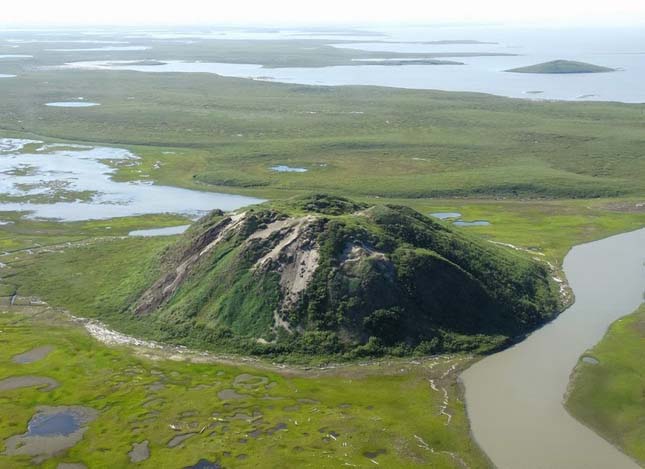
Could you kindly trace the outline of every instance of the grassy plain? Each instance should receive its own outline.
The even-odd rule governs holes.
[[[377,464],[387,467],[488,467],[486,459],[468,437],[468,424],[453,375],[470,362],[466,357],[441,357],[413,362],[400,360],[374,363],[368,366],[353,365],[333,370],[308,372],[267,366],[231,366],[214,358],[195,355],[176,361],[164,359],[164,352],[139,349],[139,354],[125,348],[113,348],[99,344],[78,326],[46,307],[1,308],[6,311],[0,315],[0,377],[31,375],[54,378],[61,386],[51,391],[28,388],[0,392],[3,411],[0,423],[0,449],[6,438],[26,431],[27,423],[39,405],[83,405],[101,411],[81,442],[67,452],[46,460],[40,467],[54,469],[59,462],[84,463],[89,467],[127,467],[130,463],[128,456],[133,444],[148,440],[151,457],[136,467],[174,468],[192,465],[202,458],[231,467],[337,467],[347,464],[356,467],[371,467]],[[54,346],[54,351],[41,361],[23,365],[11,362],[13,356],[43,345]],[[30,457],[0,455],[2,467],[32,467]],[[167,445],[175,436],[189,434],[189,438],[174,448]],[[448,406],[443,408],[444,388],[447,392]]]
[[[0,81],[4,98],[0,106],[2,133],[8,136],[31,136],[129,147],[145,159],[141,168],[157,182],[210,190],[250,193],[276,198],[311,190],[361,197],[418,198],[457,197],[500,198],[570,198],[643,196],[642,176],[645,172],[643,120],[644,106],[602,103],[533,102],[482,95],[363,87],[323,87],[277,84],[219,77],[214,75],[62,70],[26,70],[17,78]],[[47,108],[44,103],[71,99],[79,95],[102,105],[83,109]],[[306,173],[277,173],[270,168],[278,163],[309,169]],[[139,177],[134,169],[119,172],[122,179]],[[158,160],[160,169],[152,168]]]
[[[643,120],[644,106],[609,103],[533,102],[482,95],[363,87],[317,87],[256,82],[204,74],[155,74],[132,72],[31,70],[26,66],[18,78],[0,81],[5,98],[0,105],[2,135],[60,141],[86,142],[130,148],[142,158],[140,166],[119,169],[117,180],[141,179],[143,173],[156,183],[279,199],[313,191],[323,191],[364,200],[402,203],[427,213],[445,208],[462,212],[466,219],[481,218],[494,222],[490,227],[470,228],[492,239],[541,249],[558,263],[571,245],[639,227],[645,222],[645,208],[637,206],[645,194],[642,178],[645,172]],[[46,108],[42,103],[70,99],[78,95],[101,103],[101,107],[82,109]],[[270,168],[278,163],[308,169],[307,173],[277,173]]]
[[[137,216],[137,217],[116,218],[108,220],[93,220],[62,223],[55,221],[25,219],[20,212],[0,212],[0,219],[7,223],[0,226],[0,251],[7,253],[12,253],[25,250],[50,246],[58,246],[65,243],[106,236],[126,236],[130,231],[165,226],[183,225],[191,222],[187,218],[170,214]]]
[[[600,363],[594,364],[580,361],[575,371],[566,405],[572,414],[607,439],[621,448],[641,464],[645,465],[645,371],[643,365],[643,357],[645,353],[645,304],[633,314],[617,321],[612,325],[602,341],[584,355],[595,359]]]

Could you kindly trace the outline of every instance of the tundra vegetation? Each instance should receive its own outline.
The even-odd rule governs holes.
[[[568,410],[576,417],[638,461],[641,465],[645,463],[645,380],[642,357],[645,350],[645,306],[641,306],[636,312],[615,322],[608,331],[603,340],[582,357],[574,373],[566,403]]]
[[[470,361],[466,356],[446,356],[416,360],[386,360],[360,367],[356,364],[328,370],[282,369],[252,362],[236,365],[201,354],[177,358],[179,353],[165,354],[163,350],[107,346],[96,342],[77,322],[47,306],[0,306],[0,395],[3,411],[0,423],[0,466],[16,468],[38,466],[51,469],[70,464],[83,464],[75,467],[191,467],[203,460],[226,467],[290,466],[335,467],[350,464],[360,468],[378,465],[405,467],[424,465],[443,468],[467,466],[475,468],[487,467],[486,459],[468,436],[468,424],[454,376]],[[38,412],[53,410],[83,411],[81,438],[65,441],[66,437],[30,436],[28,424]],[[44,346],[51,348],[50,354],[30,363],[17,363],[11,358]],[[23,377],[17,386],[5,386],[8,377]]]
[[[257,206],[229,217],[217,211],[199,221],[173,245],[137,240],[104,242],[49,256],[17,270],[13,279],[26,293],[47,284],[41,296],[72,311],[103,320],[136,335],[194,347],[287,357],[341,355],[347,358],[388,354],[399,355],[491,350],[507,344],[553,317],[562,306],[552,270],[546,263],[485,241],[402,206],[361,204],[339,197],[312,195],[278,203]],[[129,253],[123,244],[147,246],[137,249],[137,261],[125,266],[114,250]],[[92,266],[80,282],[64,265],[76,270],[92,258]],[[59,265],[56,275],[47,268],[50,262]]]
[[[135,166],[119,166],[112,177],[121,181],[140,180],[195,189],[250,195],[272,200],[269,205],[246,211],[237,230],[210,251],[168,297],[145,293],[190,257],[201,236],[229,225],[230,215],[215,213],[199,222],[183,237],[127,238],[130,230],[187,224],[187,218],[170,214],[75,222],[29,219],[22,212],[0,212],[0,329],[2,382],[3,418],[0,422],[0,465],[27,466],[39,455],[6,455],[8,438],[23,435],[40,406],[78,406],[99,411],[77,444],[44,460],[45,469],[64,463],[123,466],[136,459],[142,467],[158,467],[170,459],[182,468],[203,460],[238,467],[263,465],[374,466],[372,460],[384,466],[488,467],[487,461],[471,440],[455,376],[480,353],[496,349],[556,314],[552,280],[570,246],[643,226],[645,222],[643,106],[612,103],[534,102],[474,94],[361,87],[300,86],[225,78],[208,74],[173,74],[56,69],[66,62],[81,60],[151,60],[150,52],[54,52],[52,44],[24,43],[19,52],[35,57],[3,61],[1,72],[17,76],[0,81],[0,136],[126,148],[141,157]],[[144,38],[136,44],[154,47],[157,58],[263,64],[268,67],[343,65],[355,58],[382,58],[382,54],[333,48],[320,41],[201,41],[190,46]],[[352,363],[334,371],[268,368],[265,360],[228,365],[214,356],[173,361],[177,354],[101,345],[68,319],[62,308],[80,317],[96,317],[122,332],[186,345],[314,363],[343,358],[388,355],[365,366]],[[318,267],[298,296],[285,296],[281,258],[266,257],[290,232],[297,229],[318,251]],[[438,315],[423,319],[413,303],[421,279],[433,274],[447,290],[419,295]],[[489,226],[459,228],[426,218],[429,213],[457,211],[467,220],[488,220]],[[45,103],[70,101],[80,97],[102,105],[76,109],[47,107]],[[16,363],[13,358],[43,347],[54,349],[33,363]],[[387,54],[397,60],[459,60],[457,55],[436,57]],[[485,317],[467,308],[477,298],[485,298]],[[391,286],[402,303],[396,307],[383,284]],[[277,172],[270,168],[283,165],[307,172]],[[466,280],[467,291],[455,290],[456,280]],[[333,193],[330,199],[311,198],[312,193]],[[374,292],[349,302],[353,292]],[[429,359],[421,355],[460,350]],[[1,46],[0,53],[15,54],[16,50]]]

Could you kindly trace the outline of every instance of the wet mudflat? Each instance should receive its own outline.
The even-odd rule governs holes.
[[[135,463],[141,462],[146,460],[150,457],[149,440],[144,441],[139,443],[134,443],[131,450],[128,454],[130,458],[130,462]]]
[[[10,377],[0,380],[0,392],[5,391],[10,391],[23,388],[36,387],[43,391],[50,391],[58,387],[59,383],[54,379],[48,377],[36,376],[16,376],[14,377]]]
[[[31,350],[14,356],[12,359],[13,362],[19,364],[28,364],[36,362],[41,360],[45,358],[54,350],[54,346],[50,346],[46,346],[38,347]]]

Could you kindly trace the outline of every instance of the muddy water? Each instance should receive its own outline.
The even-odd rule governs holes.
[[[564,260],[564,269],[576,297],[576,303],[551,323],[533,334],[525,341],[507,350],[482,360],[463,373],[468,411],[476,440],[498,468],[549,469],[607,469],[639,468],[632,460],[570,416],[563,406],[563,396],[566,391],[571,371],[582,354],[601,339],[609,325],[618,318],[635,310],[642,301],[645,288],[645,229],[574,247]]]

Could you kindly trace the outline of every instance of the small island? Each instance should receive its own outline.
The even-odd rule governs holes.
[[[462,62],[445,60],[429,59],[384,59],[382,60],[378,60],[362,61],[362,65],[375,65],[394,66],[417,65],[466,65]]]
[[[524,67],[507,70],[507,72],[518,73],[551,74],[568,74],[591,73],[603,73],[616,71],[615,69],[582,62],[565,60],[556,60],[548,62]]]
[[[167,62],[157,60],[147,59],[142,60],[134,61],[128,61],[127,63],[123,62],[111,62],[108,64],[117,66],[121,65],[136,66],[158,66],[167,65]]]

